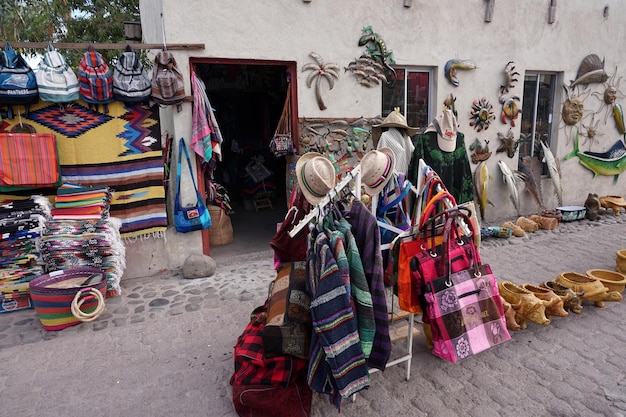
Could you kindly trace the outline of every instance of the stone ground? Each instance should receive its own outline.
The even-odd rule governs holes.
[[[233,371],[232,348],[252,309],[263,302],[274,275],[271,251],[219,259],[215,276],[187,281],[181,274],[122,281],[122,296],[107,299],[105,312],[96,320],[53,333],[43,329],[33,309],[0,315],[0,416],[172,416],[236,416],[232,405],[229,381]],[[547,327],[530,323],[527,329],[513,332],[511,341],[453,365],[438,358],[425,349],[423,335],[415,336],[409,381],[406,377],[406,362],[372,374],[371,388],[358,394],[355,401],[343,400],[340,416],[392,416],[625,416],[626,408],[626,301],[599,308],[587,302],[581,314],[555,319]],[[553,231],[542,230],[519,238],[487,238],[480,249],[483,262],[490,264],[498,280],[537,284],[566,271],[584,272],[592,268],[615,269],[616,250],[626,248],[626,215],[607,214],[603,220],[562,223]],[[325,397],[314,394],[312,416],[319,417],[338,414]],[[402,354],[403,340],[394,345],[394,356]]]

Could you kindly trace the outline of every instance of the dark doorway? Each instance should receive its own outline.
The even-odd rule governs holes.
[[[195,62],[193,67],[206,86],[206,91],[223,137],[222,150],[222,161],[209,174],[205,175],[205,181],[211,181],[225,187],[233,211],[230,216],[233,227],[233,243],[219,247],[210,246],[211,254],[230,253],[242,254],[270,249],[269,242],[276,230],[276,223],[283,219],[287,211],[286,180],[287,157],[276,157],[270,150],[269,146],[280,117],[286,96],[290,91],[290,65],[286,63],[269,63],[219,60]],[[257,204],[260,194],[269,197],[271,208],[266,204]],[[258,164],[263,168],[259,177]]]

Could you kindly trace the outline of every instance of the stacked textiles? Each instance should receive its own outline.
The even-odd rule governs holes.
[[[120,281],[125,269],[125,248],[120,235],[121,219],[111,217],[104,220],[71,220],[67,219],[50,221],[47,226],[47,230],[41,238],[41,254],[48,271],[62,270],[77,267],[92,267],[100,269],[105,273],[107,280],[107,297],[121,294]]]
[[[101,186],[85,187],[75,184],[65,183],[57,189],[57,194],[55,202],[55,206],[52,210],[52,218],[56,220],[65,219],[77,220],[78,219],[105,219],[109,217],[110,202],[112,197],[112,190],[106,186]]]
[[[41,258],[40,247],[40,239],[45,229],[45,225],[50,218],[51,204],[47,198],[39,196],[32,196],[27,200],[0,201],[0,313],[18,310],[31,307],[28,282],[44,273],[44,265]]]
[[[41,240],[41,256],[49,272],[77,267],[92,267],[100,269],[105,273],[107,280],[107,297],[120,294],[120,283],[125,267],[125,248],[120,235],[121,219],[109,217],[110,205],[113,192],[108,186],[83,186],[69,183],[65,183],[58,189],[54,207],[51,211],[51,219]]]

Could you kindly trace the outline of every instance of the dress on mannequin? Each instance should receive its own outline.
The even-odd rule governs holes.
[[[424,133],[417,136],[415,143],[415,148],[407,175],[409,181],[415,184],[418,177],[418,161],[421,159],[437,173],[450,193],[455,197],[457,205],[474,200],[474,190],[473,179],[468,156],[464,140],[464,134],[458,131],[458,124],[451,110],[446,108],[429,126]]]

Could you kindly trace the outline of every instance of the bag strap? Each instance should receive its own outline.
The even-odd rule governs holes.
[[[176,195],[175,200],[177,201],[179,200],[180,190],[181,168],[182,153],[184,152],[191,177],[196,195],[199,196],[199,192],[196,184],[191,165],[189,156],[185,142],[181,136],[179,143],[179,148],[177,170],[177,178]]]
[[[467,243],[469,246],[470,268],[474,268],[474,276],[478,278],[481,274],[480,269],[480,264],[473,238],[475,232],[469,216],[463,212],[461,208],[455,207],[446,211],[447,220],[444,228],[442,245],[443,249],[442,254],[442,263],[444,267],[444,274],[448,279],[445,284],[449,286],[452,284],[449,280],[451,268],[451,259],[449,255],[450,251],[450,246],[452,230],[457,228],[457,223],[463,221],[468,225],[471,235]]]
[[[397,197],[385,205],[384,205],[378,209],[378,213],[383,214],[400,203],[407,195],[411,189],[412,185],[409,180],[405,180],[403,183],[404,188],[398,197]],[[391,180],[385,187],[385,189],[391,184]]]

